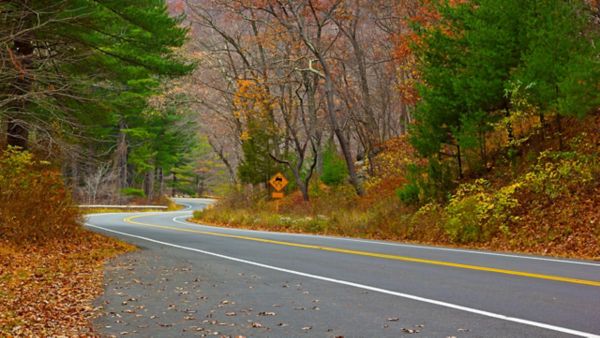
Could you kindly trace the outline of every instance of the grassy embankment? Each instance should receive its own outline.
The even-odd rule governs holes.
[[[195,213],[195,222],[279,231],[312,233],[425,243],[439,245],[469,247],[573,257],[600,259],[600,115],[596,114],[583,121],[573,119],[563,122],[561,149],[556,129],[548,128],[542,132],[539,126],[527,125],[515,130],[521,134],[523,142],[519,145],[515,157],[509,159],[505,140],[498,136],[498,144],[488,146],[495,151],[491,159],[478,171],[470,170],[447,201],[415,205],[402,203],[396,193],[397,188],[404,184],[407,164],[417,161],[406,141],[402,139],[391,140],[386,145],[386,150],[375,158],[375,174],[366,181],[367,194],[363,197],[356,197],[349,186],[330,187],[314,183],[311,189],[312,201],[305,204],[297,192],[293,192],[280,203],[280,213],[276,213],[274,203],[268,200],[264,191],[235,193],[222,200],[213,208]]]
[[[10,150],[0,155],[0,337],[15,336],[95,336],[90,321],[99,312],[92,306],[92,302],[103,290],[103,267],[106,260],[119,254],[134,250],[133,246],[86,230],[81,227],[81,217],[57,171],[50,164],[34,160],[30,154]]]

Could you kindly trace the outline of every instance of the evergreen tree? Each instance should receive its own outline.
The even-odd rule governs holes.
[[[190,66],[177,59],[172,49],[184,43],[186,30],[180,27],[181,18],[173,18],[168,15],[165,3],[161,0],[11,0],[0,3],[2,38],[11,48],[2,51],[4,60],[13,60],[0,87],[0,112],[8,125],[9,143],[26,147],[29,130],[54,136],[60,133],[75,133],[80,130],[89,131],[84,127],[104,121],[117,110],[111,99],[130,89],[132,82],[154,79],[158,76],[174,76],[184,74],[190,70]]]
[[[272,143],[272,135],[265,131],[255,119],[251,119],[248,123],[248,132],[249,136],[242,142],[242,149],[244,157],[238,168],[238,174],[241,182],[255,185],[268,182],[272,175],[282,170],[281,165],[277,164],[269,155],[274,151]]]
[[[422,42],[413,46],[419,60],[422,82],[419,91],[422,99],[416,109],[411,141],[421,155],[428,158],[429,168],[420,170],[425,173],[430,185],[441,189],[424,188],[428,184],[412,182],[410,186],[414,197],[415,187],[421,187],[421,194],[444,196],[450,186],[446,168],[449,163],[444,159],[451,155],[456,161],[458,178],[462,176],[463,157],[473,149],[479,149],[478,160],[486,160],[485,146],[487,134],[500,119],[504,117],[511,151],[514,137],[512,130],[513,92],[515,84],[522,83],[530,103],[537,108],[542,119],[545,112],[557,112],[561,115],[582,116],[600,103],[600,97],[597,90],[600,78],[597,24],[592,22],[588,5],[583,1],[561,1],[479,0],[468,2],[437,2],[436,8],[440,15],[439,21],[430,28],[416,27]]]
[[[237,90],[234,97],[234,104],[237,110],[235,114],[245,121],[244,131],[241,136],[243,159],[238,168],[238,175],[241,182],[255,185],[268,182],[271,176],[282,170],[282,165],[277,163],[270,155],[279,153],[278,132],[273,115],[273,100],[264,84],[257,80],[237,80]]]
[[[561,115],[582,117],[600,104],[597,86],[600,82],[600,35],[597,24],[593,24],[591,10],[584,1],[532,1],[524,14],[525,18],[522,23],[526,30],[527,46],[518,69],[515,73],[514,80],[529,84],[528,97],[541,111],[557,112]]]
[[[330,142],[323,153],[323,165],[322,172],[320,178],[322,182],[328,185],[335,186],[343,184],[348,178],[348,172],[343,158],[340,156],[334,143]]]

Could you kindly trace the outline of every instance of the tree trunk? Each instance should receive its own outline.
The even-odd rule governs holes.
[[[117,174],[117,184],[119,192],[128,187],[128,147],[127,136],[124,131],[127,127],[127,126],[123,118],[119,122],[119,131],[117,143],[117,148],[115,152],[115,156],[114,167]]]
[[[308,202],[309,200],[309,198],[308,185],[307,185],[303,183],[301,184],[299,184],[299,189],[302,195],[303,199],[303,201]]]
[[[203,177],[201,180],[200,175],[197,174],[196,177],[196,189],[197,197],[201,197],[204,196],[205,190],[205,180]]]
[[[152,170],[147,170],[144,176],[144,191],[146,196],[149,201],[153,200],[154,196],[153,185],[154,187],[154,176]]]
[[[540,109],[539,118],[541,126],[541,132],[542,140],[545,140],[545,133],[546,125],[545,116],[544,114]]]
[[[353,48],[359,71],[360,87],[363,98],[363,108],[365,115],[367,134],[367,145],[368,151],[380,142],[379,126],[375,118],[367,76],[367,71],[364,54],[355,36],[352,35],[350,40]]]
[[[15,147],[19,147],[22,150],[26,150],[28,146],[28,138],[29,134],[27,129],[20,125],[15,119],[9,118],[7,129],[7,145]]]
[[[175,197],[176,193],[176,191],[177,177],[175,172],[172,172],[172,179],[173,177],[172,184],[172,189],[171,196],[174,197]]]
[[[226,167],[232,184],[237,185],[237,176],[235,171],[231,163],[226,156],[224,152],[222,147],[218,147],[216,143],[215,143],[209,138],[208,140],[209,144],[213,150],[217,155],[222,162]]]
[[[29,130],[22,124],[26,114],[27,102],[25,97],[31,89],[32,83],[32,78],[29,73],[29,69],[31,65],[31,59],[34,51],[34,47],[30,41],[24,39],[14,41],[14,45],[11,51],[14,53],[15,60],[13,62],[19,73],[13,85],[11,94],[20,98],[15,101],[16,103],[8,117],[7,122],[7,145],[18,147],[25,151],[28,147]]]
[[[80,181],[79,178],[79,164],[76,158],[77,157],[72,157],[70,161],[69,162],[69,169],[71,178],[70,179],[72,190],[73,191],[77,194],[79,190]],[[80,196],[75,196],[78,197]]]
[[[159,167],[158,170],[158,178],[159,184],[158,182],[159,189],[159,193],[161,198],[165,195],[164,186],[164,176],[162,167]]]
[[[408,115],[408,108],[406,104],[402,101],[400,104],[400,135],[404,135],[408,133],[408,126],[409,122]]]
[[[457,150],[457,159],[458,169],[459,179],[463,179],[462,161],[461,148],[459,144],[458,143],[456,144]]]
[[[302,197],[305,202],[309,201],[308,185],[307,187],[307,185],[302,178],[300,170],[298,170],[298,168],[288,164],[288,166],[291,170],[294,176],[295,181],[302,195]],[[301,163],[299,166],[301,167]]]
[[[352,158],[350,146],[348,141],[340,127],[337,120],[334,99],[334,89],[333,82],[325,61],[320,56],[320,61],[325,73],[325,84],[326,100],[328,116],[334,132],[337,138],[347,165],[351,183],[355,189],[356,193],[361,196],[365,193],[359,181],[356,171],[353,158]]]
[[[561,121],[562,117],[560,114],[561,113],[557,113],[556,119],[557,129],[557,133],[559,144],[559,149],[561,152],[564,148],[562,132],[562,125]]]
[[[510,143],[511,147],[513,146],[514,142],[515,139],[514,134],[512,123],[509,118],[510,118],[510,111],[508,107],[505,107],[505,116],[507,119],[506,126],[508,137],[509,145]]]

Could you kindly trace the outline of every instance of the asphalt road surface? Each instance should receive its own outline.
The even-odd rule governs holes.
[[[95,322],[98,329],[104,335],[170,336],[185,336],[352,337],[394,337],[403,336],[438,337],[566,337],[571,336],[600,337],[600,262],[582,261],[405,244],[401,243],[211,227],[185,222],[193,210],[205,207],[211,201],[200,199],[178,199],[187,209],[178,212],[89,215],[86,225],[93,230],[120,238],[139,246],[141,250],[118,259],[107,268],[105,294],[99,301],[106,313]]]

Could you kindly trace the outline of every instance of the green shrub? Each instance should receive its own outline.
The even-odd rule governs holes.
[[[145,198],[145,191],[144,193],[143,189],[133,188],[129,187],[131,188],[124,188],[121,190],[121,194],[127,197],[134,197]]]
[[[203,210],[197,210],[193,212],[193,218],[200,219],[202,219],[205,213],[205,211]]]
[[[326,184],[332,186],[336,186],[340,185],[345,182],[346,178],[348,177],[348,173],[345,161],[340,157],[336,150],[335,145],[331,144],[324,150],[323,156],[323,166],[322,173],[320,177],[321,181]]]
[[[483,217],[480,202],[476,196],[470,196],[459,200],[453,200],[450,205],[447,206],[448,218],[444,226],[445,231],[453,241],[463,243],[479,241],[482,235],[482,225]]]
[[[398,198],[403,202],[409,204],[414,204],[418,202],[419,198],[420,188],[416,182],[409,182],[401,188],[396,191]]]
[[[449,164],[431,158],[426,165],[409,164],[407,167],[406,177],[409,182],[397,191],[397,195],[401,201],[408,204],[427,203],[435,201],[439,202],[443,202],[447,200],[448,193],[452,190],[455,185],[452,179],[452,169]]]
[[[323,233],[326,231],[327,227],[327,222],[322,221],[318,218],[307,217],[303,219],[304,223],[304,227],[305,231],[312,233]]]

